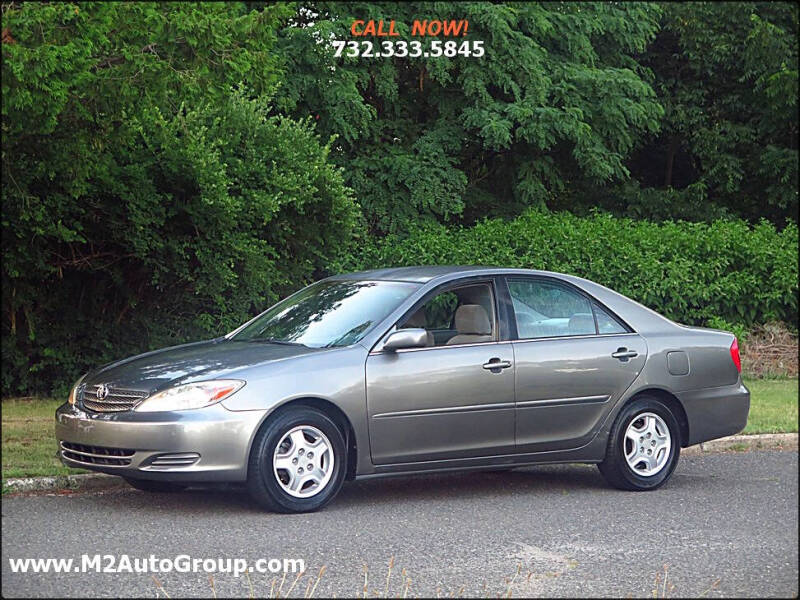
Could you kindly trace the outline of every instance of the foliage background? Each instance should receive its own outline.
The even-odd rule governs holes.
[[[606,284],[682,322],[740,330],[776,319],[797,327],[798,7],[790,3],[288,3],[2,3],[2,395],[62,392],[89,367],[147,349],[220,334],[310,280],[346,269],[421,263],[503,264],[571,272]],[[395,19],[403,36],[415,18],[470,19],[469,39],[485,40],[485,58],[419,59],[334,58],[326,39],[349,39],[352,19]]]

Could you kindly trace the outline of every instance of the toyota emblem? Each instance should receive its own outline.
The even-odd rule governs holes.
[[[109,394],[109,388],[104,384],[97,386],[96,395],[97,400],[104,400]]]

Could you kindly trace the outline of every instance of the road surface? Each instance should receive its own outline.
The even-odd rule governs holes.
[[[577,465],[528,468],[511,472],[433,475],[348,483],[333,504],[317,514],[280,515],[261,512],[241,490],[194,490],[176,494],[149,494],[128,488],[100,493],[3,497],[2,504],[2,596],[62,596],[144,597],[284,595],[305,596],[313,592],[316,597],[362,595],[365,583],[371,597],[388,595],[427,596],[541,595],[554,596],[798,596],[798,471],[797,452],[756,451],[683,457],[669,484],[653,493],[622,492],[608,488],[595,468]],[[230,574],[182,573],[128,573],[11,573],[9,558],[73,558],[79,563],[81,554],[165,559],[187,554],[192,558],[245,558],[252,564],[259,558],[296,558],[305,561],[306,573],[295,583],[296,575],[278,576],[268,573],[236,577]]]

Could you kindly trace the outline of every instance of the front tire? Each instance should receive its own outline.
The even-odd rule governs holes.
[[[263,507],[274,512],[294,513],[315,511],[323,507],[336,496],[345,478],[347,457],[345,439],[339,427],[322,411],[308,406],[289,407],[269,420],[257,434],[249,457],[247,487],[252,498]]]
[[[601,473],[611,485],[620,489],[635,491],[646,491],[655,490],[666,482],[673,472],[679,459],[681,438],[677,420],[668,407],[662,402],[652,396],[642,396],[625,406],[615,421],[610,433],[605,459],[598,466]]]

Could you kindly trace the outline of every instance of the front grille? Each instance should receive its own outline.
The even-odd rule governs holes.
[[[135,407],[145,398],[149,395],[147,391],[108,387],[108,395],[102,399],[97,399],[97,390],[101,385],[90,385],[85,387],[82,393],[82,403],[85,408],[91,411],[104,413],[113,412],[122,412],[131,410]]]
[[[94,446],[61,441],[60,443],[62,456],[73,461],[94,465],[117,466],[129,466],[135,450]]]

